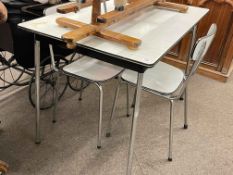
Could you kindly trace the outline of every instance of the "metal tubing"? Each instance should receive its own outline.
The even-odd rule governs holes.
[[[188,100],[187,102],[188,98],[187,88],[186,86],[184,93],[184,129],[187,129],[188,127],[188,116],[187,118],[188,114]]]
[[[173,123],[174,109],[174,101],[172,100],[170,100],[170,117],[169,132],[169,147],[168,160],[171,161],[172,161],[172,151],[173,137]]]
[[[99,118],[98,133],[97,144],[97,148],[100,149],[101,147],[101,143],[102,127],[102,119],[103,103],[103,91],[102,87],[99,83],[95,82],[95,84],[99,89]]]
[[[114,117],[115,113],[116,104],[118,99],[119,92],[121,84],[121,79],[119,75],[118,80],[118,84],[115,94],[114,101],[112,109],[110,118],[108,124],[106,135],[106,137],[110,137],[111,135],[111,131],[112,121]]]
[[[35,95],[36,109],[36,131],[35,142],[36,144],[40,144],[41,141],[40,136],[40,41],[36,40],[35,40],[34,44],[34,48],[35,70],[35,91],[36,97]]]
[[[129,84],[127,82],[127,100],[126,98],[127,102],[127,117],[131,116],[130,115],[130,111],[129,102]]]
[[[79,101],[83,100],[82,99],[82,96],[84,84],[84,80],[81,80],[81,87],[80,92]]]
[[[193,30],[192,31],[192,38],[190,47],[188,56],[187,61],[186,71],[185,69],[186,76],[189,72],[189,69],[191,61],[191,57],[193,46],[194,48],[196,38],[197,26],[194,26]]]
[[[136,92],[136,90],[135,88],[134,96],[131,106],[133,109],[135,105]]]
[[[134,145],[136,134],[137,120],[139,115],[140,105],[140,101],[142,86],[143,77],[143,73],[138,73],[137,83],[136,92],[135,105],[132,120],[131,132],[130,139],[129,150],[128,154],[127,171],[127,175],[131,175],[132,169],[133,157]]]
[[[52,122],[55,123],[56,123],[56,115],[58,100],[58,94],[59,96],[58,92],[59,78],[59,72],[58,68],[56,68],[54,53],[53,49],[53,45],[51,44],[49,44],[49,48],[50,52],[51,62],[52,68],[55,72],[55,79],[52,81],[55,81],[53,87],[53,99],[54,103],[53,108],[53,115]]]
[[[53,109],[53,117],[52,122],[55,123],[56,123],[57,119],[56,115],[58,102],[59,90],[59,72],[55,72],[55,77],[56,75],[55,82],[53,89],[54,104]]]
[[[50,43],[49,46],[51,61],[52,69],[56,71],[58,71],[58,69],[56,67],[54,54],[53,49],[53,47]]]
[[[196,39],[197,26],[194,26],[193,30],[192,31],[192,37],[191,44],[189,50],[188,56],[187,59],[187,63],[185,71],[185,75],[187,76],[188,75],[190,70],[189,70],[191,62],[191,57],[194,45],[195,45]],[[181,95],[180,100],[183,100],[185,98],[183,93],[182,96]]]

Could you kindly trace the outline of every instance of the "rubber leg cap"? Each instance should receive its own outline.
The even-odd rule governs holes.
[[[188,125],[186,123],[184,126],[184,129],[188,129]]]
[[[101,146],[97,146],[97,149],[101,149]]]
[[[106,137],[111,137],[111,133],[106,133]]]
[[[127,117],[130,117],[130,114],[127,114]]]
[[[171,162],[172,162],[172,158],[168,158],[168,161]]]
[[[58,121],[54,120],[53,119],[52,123],[56,123]]]
[[[79,101],[82,101],[82,98],[79,98]]]
[[[35,143],[36,145],[40,145],[41,143],[41,141],[36,141]]]

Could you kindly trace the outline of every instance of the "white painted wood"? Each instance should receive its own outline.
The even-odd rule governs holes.
[[[124,57],[123,59],[143,65],[151,67],[175,44],[205,15],[208,11],[208,9],[190,6],[187,13],[183,13],[150,7],[140,11],[133,15],[110,27],[111,30],[142,39],[142,44],[138,50],[130,50],[123,45],[93,36],[84,39],[78,42],[79,43],[101,51]],[[55,14],[19,24],[19,26],[30,31],[55,38],[60,39],[62,35],[71,29],[59,27],[54,20],[59,17],[67,17],[89,23],[91,19],[91,7],[82,9],[78,13],[60,14]],[[111,11],[114,7],[112,1],[107,3],[108,7]]]

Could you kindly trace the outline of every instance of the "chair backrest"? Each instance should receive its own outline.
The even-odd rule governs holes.
[[[194,75],[197,70],[198,67],[202,61],[208,50],[214,38],[217,31],[217,27],[216,24],[212,24],[207,33],[206,36],[199,38],[195,44],[192,50],[191,58],[190,58],[193,62],[191,67],[187,75],[185,75],[183,82],[180,86],[172,95],[172,96],[176,98],[183,94],[183,92],[185,89],[191,76]]]
[[[193,61],[193,63],[189,73],[188,74],[186,78],[187,79],[193,75],[197,70],[197,69],[205,56],[214,38],[217,31],[217,26],[216,24],[212,24],[207,33],[206,36],[199,38],[195,44],[193,48],[192,55],[191,53],[191,58]]]

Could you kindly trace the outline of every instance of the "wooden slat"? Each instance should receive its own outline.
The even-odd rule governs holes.
[[[59,17],[61,18],[57,18],[56,21],[56,22],[59,26],[68,28],[75,29],[79,28],[87,24],[79,21],[77,21],[69,18],[63,17]]]
[[[101,0],[93,0],[92,11],[92,24],[96,24],[97,22],[97,18],[100,14],[101,16]]]
[[[75,3],[68,4],[63,6],[61,6],[57,8],[57,12],[60,13],[64,14],[72,12],[77,12],[79,10],[79,6],[78,8],[76,1]],[[80,7],[83,8],[87,7],[88,6],[92,5],[92,0],[86,0],[85,3],[81,3]]]
[[[163,1],[165,2],[160,1],[162,2],[159,1],[154,3],[156,4],[154,5],[161,7],[170,9],[175,10],[182,13],[186,13],[188,9],[188,6],[180,4],[168,2]]]
[[[174,10],[184,13],[187,12],[188,8],[188,6],[180,4],[172,3],[164,1],[156,0],[135,0],[133,1],[131,0],[129,5],[126,6],[124,11],[115,11],[115,10],[102,15],[97,18],[97,21],[101,23],[105,23],[106,25],[110,25],[114,23],[119,21],[127,16],[131,15],[138,12],[140,10],[144,8],[148,7],[152,5],[156,5],[160,7],[168,8]]]
[[[83,26],[79,28],[67,33],[62,36],[62,38],[67,44],[67,48],[72,49],[74,49],[76,46],[76,42],[82,39],[88,37],[86,36],[92,35],[96,33],[96,29],[90,25],[86,25],[84,26]]]
[[[141,44],[141,40],[138,39],[133,37],[129,36],[119,33],[108,30],[104,30],[106,29],[103,30],[99,32],[97,32],[96,36],[98,36],[105,39],[119,43],[126,45],[129,49],[133,49],[133,50],[138,48]]]
[[[131,15],[138,12],[140,10],[146,7],[150,6],[154,4],[154,0],[146,0],[140,1],[142,0],[135,0],[137,1],[133,1],[128,5],[126,6],[124,11],[112,11],[99,16],[97,19],[97,21],[101,23],[105,23],[106,25],[110,25],[119,21],[127,16]]]
[[[119,33],[104,29],[99,26],[91,25],[87,24],[77,21],[68,18],[62,17],[61,18],[57,18],[56,21],[60,26],[64,27],[68,27],[74,30],[63,35],[62,37],[65,42],[67,42],[67,47],[72,49],[75,48],[76,44],[76,42],[90,35],[95,35],[102,38],[119,43],[126,45],[129,49],[136,49],[140,46],[141,42],[139,39],[129,36]]]

